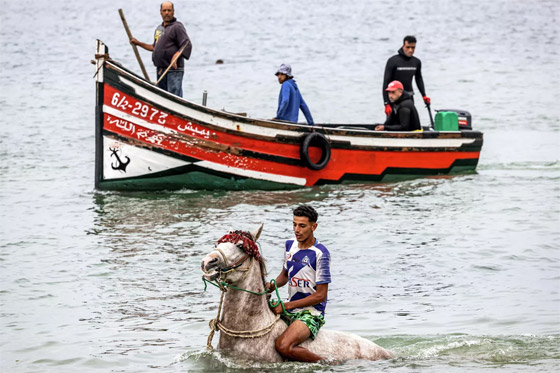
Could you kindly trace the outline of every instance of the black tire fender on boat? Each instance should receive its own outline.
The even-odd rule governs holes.
[[[322,133],[313,132],[304,137],[300,150],[301,159],[305,165],[309,168],[313,170],[320,170],[324,168],[328,163],[330,159],[331,155],[331,148],[328,140]],[[309,156],[309,146],[317,146],[321,149],[322,153],[321,158],[318,163],[314,163]]]

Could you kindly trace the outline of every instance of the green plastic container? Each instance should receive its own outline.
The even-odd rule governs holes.
[[[436,113],[435,118],[434,129],[437,131],[459,131],[458,124],[458,116],[456,112],[448,111],[440,111]]]

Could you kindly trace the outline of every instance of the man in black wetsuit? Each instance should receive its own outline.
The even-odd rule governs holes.
[[[387,87],[385,91],[387,92],[389,100],[392,104],[392,111],[384,124],[376,126],[375,131],[409,131],[420,130],[421,128],[419,117],[411,97],[408,93],[403,91],[403,84],[398,81],[392,81]]]
[[[417,58],[413,56],[416,44],[416,37],[408,35],[404,38],[402,47],[398,50],[398,54],[393,56],[387,60],[384,76],[383,87],[383,95],[386,115],[389,116],[392,110],[387,92],[385,89],[389,83],[396,80],[402,83],[404,88],[404,92],[409,94],[412,98],[413,93],[412,80],[415,76],[416,83],[426,105],[430,105],[430,98],[426,96],[424,85],[421,72],[421,61]]]

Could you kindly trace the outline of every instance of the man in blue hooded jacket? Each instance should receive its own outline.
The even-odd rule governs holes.
[[[291,70],[291,66],[287,64],[282,64],[276,73],[279,83],[282,85],[279,96],[278,107],[277,113],[275,119],[288,121],[297,123],[298,119],[299,111],[301,109],[306,119],[308,124],[313,125],[314,123],[311,113],[301,94],[293,77]]]

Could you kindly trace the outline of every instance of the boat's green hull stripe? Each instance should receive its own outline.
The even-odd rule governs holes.
[[[188,189],[225,190],[249,190],[253,189],[260,190],[269,190],[296,189],[301,187],[301,186],[247,178],[229,178],[208,174],[198,171],[193,171],[183,174],[158,177],[134,178],[120,180],[116,179],[109,181],[102,181],[99,185],[99,189],[104,190],[167,190]]]
[[[193,170],[192,165],[166,171],[158,174],[141,177],[122,179],[115,179],[108,181],[101,181],[98,187],[102,190],[170,190],[185,189],[220,190],[284,190],[302,188],[297,185],[239,177],[234,177],[218,172],[210,173]],[[388,169],[381,175],[354,175],[348,174],[336,181],[319,180],[317,184],[343,184],[365,182],[388,182],[430,175],[443,175],[474,172],[479,160],[458,160],[448,169]]]

